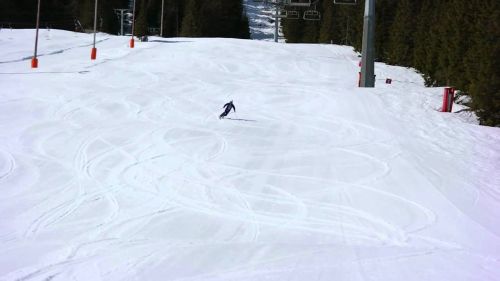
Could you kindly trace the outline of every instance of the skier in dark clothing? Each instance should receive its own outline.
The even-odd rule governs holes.
[[[232,108],[233,109],[235,113],[235,107],[232,100],[230,102],[225,104],[225,105],[222,107],[226,109],[224,111],[219,117],[219,119],[221,119],[228,115]]]

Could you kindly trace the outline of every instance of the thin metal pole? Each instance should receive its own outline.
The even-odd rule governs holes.
[[[115,9],[115,11],[120,11],[120,35],[123,36],[124,34],[124,12],[129,10],[127,9]]]
[[[361,82],[360,87],[375,87],[374,61],[374,55],[375,51],[374,48],[375,26],[375,0],[366,0],[365,4],[364,25],[363,30],[362,47],[362,51]]]
[[[41,0],[38,0],[37,16],[36,23],[36,35],[35,42],[34,57],[32,58],[36,59],[37,57],[37,48],[38,44],[39,28],[40,9]]]
[[[279,5],[276,5],[276,9],[275,14],[276,15],[275,20],[275,24],[274,41],[277,42],[278,42],[278,37],[279,21]]]
[[[132,25],[132,35],[131,33],[132,39],[134,39],[134,35],[135,23],[135,14],[136,4],[136,0],[134,0],[133,5],[133,10]]]
[[[122,9],[120,10],[121,12],[121,31],[120,35],[123,36],[124,34],[124,11],[126,10]]]
[[[97,20],[98,0],[95,0],[95,6],[94,23],[94,27],[93,44],[93,48],[95,48],[96,44],[96,36]]]
[[[162,0],[161,16],[161,20],[160,33],[160,37],[163,37],[163,27],[164,11],[164,0]]]

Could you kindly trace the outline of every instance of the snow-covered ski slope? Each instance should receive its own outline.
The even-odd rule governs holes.
[[[136,43],[136,49],[127,48],[128,38],[98,34],[98,61],[90,62],[91,35],[52,30],[41,30],[39,68],[31,71],[28,57],[32,54],[34,30],[0,30],[0,272],[0,280],[292,280],[296,281],[337,280],[415,281],[430,280],[500,280],[500,182],[499,177],[500,129],[474,125],[457,114],[439,113],[442,89],[423,88],[422,78],[409,69],[376,64],[377,84],[375,89],[357,89],[358,57],[350,48],[331,45],[291,45],[229,39],[153,38],[147,43]],[[229,114],[230,119],[218,120],[222,105],[232,99],[238,112]],[[393,79],[391,86],[382,82],[387,76]]]
[[[275,9],[273,5],[267,4],[263,1],[244,0],[244,6],[247,16],[249,20],[249,25],[250,35],[253,40],[275,41],[274,40],[275,25],[273,15],[275,13]],[[278,41],[281,42],[285,42],[285,40],[282,33],[280,31]]]

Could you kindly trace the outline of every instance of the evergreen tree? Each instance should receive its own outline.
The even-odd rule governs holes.
[[[442,2],[442,6],[443,7],[439,8],[440,14],[436,35],[433,39],[437,42],[439,48],[434,50],[436,53],[436,70],[433,76],[437,82],[437,86],[451,86],[450,75],[449,77],[451,62],[448,53],[451,49],[448,44],[450,44],[449,39],[451,36],[452,31],[454,27],[450,26],[455,23],[451,16],[454,2],[450,1]]]
[[[364,0],[360,0],[362,1],[358,1],[359,5],[351,5],[345,6],[344,10],[347,15],[347,20],[349,23],[349,29],[348,38],[351,38],[353,46],[357,51],[361,51],[362,45],[363,24],[364,22]]]
[[[333,5],[328,1],[323,1],[323,14],[320,26],[319,36],[318,38],[318,42],[323,43],[329,43],[333,42],[334,24],[334,12]]]
[[[431,85],[432,81],[431,74],[432,76],[434,65],[434,57],[433,50],[431,50],[431,44],[433,40],[431,39],[433,28],[436,24],[435,18],[432,11],[434,11],[436,7],[433,0],[422,0],[421,6],[417,17],[416,28],[414,35],[414,39],[413,60],[412,65],[420,71],[427,85]]]
[[[120,23],[118,18],[115,13],[114,9],[125,7],[128,1],[118,0],[100,0],[99,3],[99,8],[98,15],[99,21],[102,21],[102,29],[99,31],[111,34],[118,34],[120,29]]]
[[[387,49],[387,59],[389,63],[398,65],[409,66],[411,65],[413,58],[412,58],[414,26],[413,8],[411,4],[410,0],[400,0],[397,6],[397,9],[395,17],[390,29],[389,42]]]
[[[140,8],[136,11],[137,17],[135,22],[134,35],[140,37],[146,35],[148,35],[148,11],[147,7],[148,5],[148,1],[146,0],[142,0],[140,6]]]
[[[390,39],[391,31],[391,26],[393,26],[395,15],[397,9],[398,1],[392,0],[376,0],[376,18],[375,39],[376,61],[387,61],[388,51]]]
[[[482,125],[496,126],[500,126],[500,69],[498,66],[500,62],[500,25],[500,6],[497,0],[474,0],[472,1],[477,8],[474,14],[474,19],[472,28],[473,34],[470,39],[472,43],[466,56],[465,61],[465,71],[470,80],[468,90],[472,98],[472,107],[480,119]]]
[[[284,19],[283,21],[282,19],[283,32],[285,35],[287,44],[288,43],[298,43],[302,42],[302,36],[303,20],[292,20]]]
[[[241,33],[242,24],[245,20],[243,13],[243,6],[241,1],[227,0],[212,0],[214,1],[204,2],[201,8],[202,36],[211,37],[231,37],[236,38],[240,37]],[[248,24],[244,27],[248,30]]]
[[[246,11],[244,11],[242,18],[241,18],[239,30],[239,35],[236,37],[243,39],[250,39],[250,38],[249,20],[246,14]]]
[[[100,31],[113,34],[117,34],[120,27],[119,20],[113,9],[127,7],[127,0],[101,0],[98,2],[97,29]],[[95,0],[78,0],[74,6],[74,12],[71,13],[71,19],[72,27],[68,30],[75,30],[75,20],[78,20],[82,26],[87,31],[93,31],[94,19]]]
[[[4,27],[23,28],[32,28],[35,26],[36,16],[37,7],[36,2],[29,0],[0,0],[0,25]]]
[[[78,6],[78,13],[76,16],[76,20],[77,18],[84,29],[85,30],[90,30],[93,28],[94,14],[94,1],[90,0],[80,0]]]
[[[313,21],[305,20],[303,24],[302,35],[301,42],[306,43],[316,43],[318,42],[319,32],[319,27],[320,23],[317,21]]]
[[[448,7],[442,18],[442,24],[447,26],[446,37],[441,46],[441,57],[446,57],[439,62],[446,62],[437,66],[444,72],[443,82],[448,85],[452,85],[459,88],[464,89],[468,83],[467,78],[463,69],[465,55],[470,47],[470,38],[472,35],[471,28],[474,23],[469,12],[472,7],[469,7],[470,0],[452,0],[448,3]]]
[[[201,7],[201,0],[188,0],[186,6],[182,23],[181,36],[190,37],[197,37],[202,36],[201,23],[200,21],[201,17],[200,9]]]
[[[165,0],[164,4],[165,6],[164,17],[163,36],[168,37],[176,37],[180,36],[180,32],[181,28],[182,18],[184,11],[183,6],[184,0]]]

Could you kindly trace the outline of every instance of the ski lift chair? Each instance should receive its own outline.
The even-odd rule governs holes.
[[[294,10],[289,10],[291,11],[287,11],[287,19],[297,20],[300,19],[300,13],[298,11]]]
[[[334,0],[333,2],[334,4],[347,5],[355,5],[357,4],[357,0]]]
[[[287,6],[297,7],[310,7],[312,3],[311,4],[311,0],[288,0]]]
[[[265,2],[264,0],[265,4],[272,5],[282,5],[284,0],[265,0]]]
[[[321,17],[320,13],[316,10],[306,10],[304,13],[303,19],[306,20],[314,21],[318,21],[322,18]]]
[[[272,17],[275,18],[287,18],[288,16],[288,14],[286,10],[280,10],[278,15],[274,14],[272,14]]]

